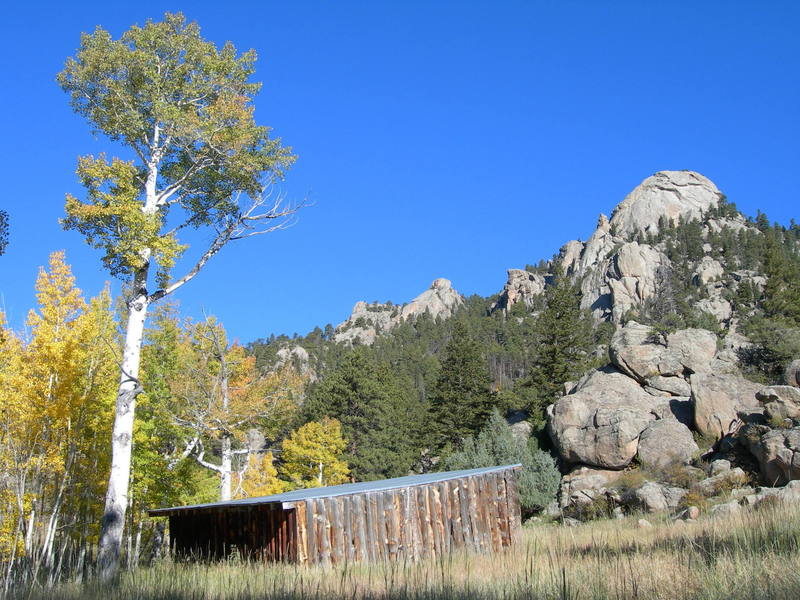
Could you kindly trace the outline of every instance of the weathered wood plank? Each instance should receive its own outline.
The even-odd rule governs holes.
[[[441,507],[438,495],[438,491],[435,486],[425,486],[427,489],[428,500],[430,509],[431,521],[433,532],[434,550],[437,557],[443,555],[443,531],[441,525]]]
[[[365,502],[366,498],[362,495],[355,495],[353,498],[353,505],[352,509],[354,518],[355,554],[355,559],[361,561],[370,559],[367,546],[366,535],[366,513]]]
[[[517,482],[516,476],[512,473],[508,481],[509,499],[509,504],[511,516],[512,536],[512,543],[516,543],[519,541],[521,534],[521,508],[519,500]]]
[[[317,523],[317,527],[319,562],[324,565],[330,565],[332,561],[331,554],[330,523],[324,499],[314,499],[315,509],[315,518]]]
[[[325,499],[326,508],[326,512],[328,516],[331,540],[331,557],[333,564],[341,564],[344,560],[344,545],[342,515],[339,497]]]
[[[366,535],[367,551],[369,555],[369,559],[374,562],[379,560],[381,556],[378,548],[380,540],[377,531],[377,498],[375,493],[369,493],[366,498],[366,517],[367,523]]]
[[[499,498],[498,503],[498,524],[500,531],[502,544],[505,548],[510,545],[508,510],[508,506],[506,488],[506,483],[504,473],[500,473],[497,478],[498,494]]]
[[[456,481],[459,498],[460,515],[462,535],[465,547],[471,550],[476,550],[475,541],[472,530],[472,526],[469,513],[471,508],[470,504],[467,484],[466,479],[462,478]]]
[[[499,514],[499,506],[501,499],[498,492],[497,477],[497,473],[491,473],[489,477],[489,489],[491,497],[491,502],[489,506],[493,550],[498,551],[503,547],[503,543],[501,533],[501,520]]]
[[[440,525],[442,532],[442,544],[443,552],[447,553],[451,553],[452,538],[450,508],[449,484],[445,481],[437,484],[438,497],[440,505]]]
[[[295,507],[296,521],[296,537],[297,557],[296,559],[299,564],[308,564],[308,542],[307,519],[307,513],[306,502],[298,502]]]

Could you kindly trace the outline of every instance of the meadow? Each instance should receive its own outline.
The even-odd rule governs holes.
[[[721,519],[702,518],[694,523],[675,523],[665,517],[651,519],[652,527],[640,527],[636,516],[617,521],[604,520],[573,527],[538,522],[525,527],[520,545],[504,553],[492,555],[459,554],[438,560],[415,563],[352,564],[326,568],[252,564],[235,561],[207,564],[174,563],[167,559],[156,565],[123,573],[117,585],[111,589],[94,583],[65,583],[50,589],[30,589],[7,593],[6,598],[89,600],[218,600],[326,598],[440,600],[462,598],[478,600],[527,598],[546,599],[676,599],[795,599],[800,597],[800,507],[777,505]]]

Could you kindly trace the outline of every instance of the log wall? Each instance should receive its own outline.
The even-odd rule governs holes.
[[[298,548],[296,561],[303,563],[338,564],[355,561],[410,560],[439,557],[462,548],[479,552],[497,551],[516,542],[520,533],[521,520],[515,475],[509,470],[405,488],[315,499],[296,503]]]
[[[215,559],[237,553],[244,558],[267,561],[294,561],[304,564],[339,564],[357,561],[410,560],[439,557],[462,548],[478,552],[496,551],[515,543],[520,535],[521,519],[516,480],[513,470],[509,469],[438,482],[382,491],[378,490],[294,502],[290,504],[266,504],[217,506],[174,511],[169,517],[172,550],[177,557]]]

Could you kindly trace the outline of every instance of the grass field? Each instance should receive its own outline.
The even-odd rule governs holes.
[[[598,521],[575,528],[540,524],[525,528],[520,545],[500,555],[457,555],[441,560],[412,564],[358,564],[329,568],[306,568],[283,565],[267,566],[231,562],[219,564],[177,564],[166,562],[125,574],[114,589],[91,585],[65,584],[50,590],[28,590],[11,598],[52,599],[242,600],[253,598],[298,599],[302,598],[393,599],[579,599],[795,599],[800,598],[800,508],[775,506],[722,520],[709,519],[687,524],[652,519],[653,528],[638,528],[636,517],[620,521]]]

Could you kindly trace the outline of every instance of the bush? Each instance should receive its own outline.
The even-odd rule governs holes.
[[[700,491],[693,489],[688,491],[686,495],[681,500],[679,504],[679,509],[685,509],[690,506],[694,506],[700,509],[701,512],[707,512],[709,504],[707,498]]]
[[[704,473],[698,469],[692,469],[681,463],[676,463],[662,469],[659,474],[659,480],[665,483],[675,486],[688,489],[693,485],[704,478]]]
[[[638,467],[626,471],[614,482],[614,486],[623,496],[632,491],[642,486],[648,479],[647,475]]]
[[[484,427],[476,437],[465,438],[462,450],[451,455],[443,461],[444,470],[453,470],[490,467],[499,465],[521,463],[522,467],[517,479],[520,501],[524,515],[530,515],[541,510],[554,500],[560,483],[560,474],[552,457],[538,447],[534,439],[523,440],[514,437],[510,428],[498,411],[494,410]]]
[[[611,518],[613,509],[612,504],[605,495],[598,495],[588,503],[570,505],[565,512],[565,516],[577,519],[584,522],[593,520]]]

